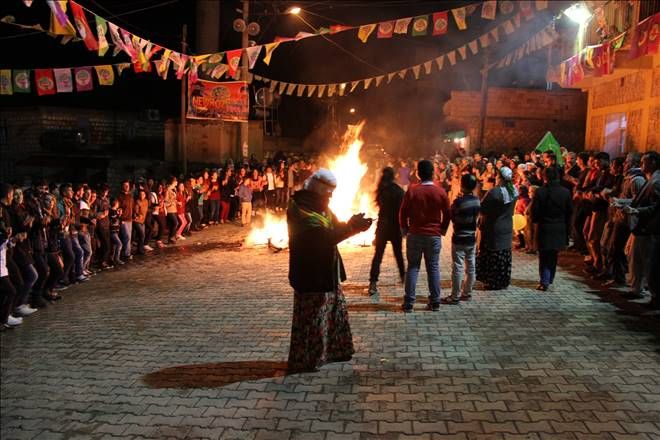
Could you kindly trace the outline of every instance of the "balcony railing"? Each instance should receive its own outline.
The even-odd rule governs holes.
[[[638,21],[641,21],[659,12],[660,12],[660,0],[643,0],[640,2],[639,13],[639,17]]]
[[[598,15],[597,12],[590,22],[586,34],[586,45],[596,45],[633,27],[638,21],[638,13],[642,4],[651,3],[656,3],[656,0],[649,1],[645,0],[640,1],[618,0],[611,0],[602,6],[602,17],[604,18],[605,26],[602,25],[602,20],[597,19]]]

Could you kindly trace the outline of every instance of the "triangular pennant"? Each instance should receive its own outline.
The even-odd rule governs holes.
[[[269,89],[270,92],[274,92],[279,82],[275,80],[272,80],[270,84]]]
[[[72,76],[70,68],[60,68],[52,70],[55,78],[57,93],[71,93],[73,90],[73,83]]]
[[[499,28],[497,27],[490,31],[490,35],[492,36],[495,41],[495,42],[499,42]]]
[[[354,81],[351,83],[351,87],[349,93],[351,93],[355,90],[359,83],[359,81]]]
[[[298,32],[295,37],[295,41],[297,41],[317,35],[318,34],[306,32]]]
[[[121,76],[121,75],[125,69],[129,68],[131,65],[131,63],[119,63],[114,66],[116,66],[118,75]]]
[[[392,72],[387,74],[387,83],[389,84],[394,76],[398,73],[396,72]]]
[[[477,10],[478,4],[474,3],[473,4],[467,5],[466,8],[466,12],[468,16],[472,14]]]
[[[415,79],[419,79],[419,76],[421,68],[421,64],[419,65],[413,66],[411,69],[413,72]]]
[[[240,64],[241,57],[242,53],[242,49],[234,49],[236,50],[227,51],[226,54],[228,67],[228,71],[230,76],[234,76]]]
[[[318,98],[322,98],[325,90],[326,89],[326,85],[322,84],[323,85],[318,85]]]
[[[437,12],[433,14],[433,30],[432,35],[436,36],[438,35],[442,35],[447,33],[448,25],[448,11],[443,11],[441,12]]]
[[[35,69],[35,81],[37,92],[39,96],[52,95],[56,93],[56,87],[52,69]]]
[[[259,45],[260,46],[255,46],[247,48],[246,49],[246,54],[248,58],[248,68],[252,70],[260,54],[261,50],[263,46]]]
[[[31,93],[30,70],[13,70],[13,88],[16,93]]]
[[[104,56],[107,51],[109,47],[106,37],[107,29],[107,23],[105,19],[99,16],[95,16],[95,21],[97,33],[98,45],[98,56]]]
[[[508,35],[514,32],[515,30],[515,28],[511,20],[509,19],[502,24],[506,34]]]
[[[51,10],[50,29],[50,33],[56,35],[62,35],[72,37],[76,35],[75,29],[71,22],[70,22],[66,13],[68,1],[64,0],[49,0],[47,3]]]
[[[302,97],[305,91],[305,85],[299,84],[297,90],[297,95],[298,97]]]
[[[428,19],[428,15],[421,15],[423,16],[418,16],[413,19],[412,28],[412,36],[422,36],[427,35],[429,21]]]
[[[412,17],[406,17],[408,18],[404,18],[396,20],[394,28],[394,33],[399,34],[407,34],[409,25],[412,21]]]
[[[308,85],[307,88],[307,97],[312,97],[317,87],[317,85]]]
[[[12,73],[11,69],[2,69],[0,72],[0,95],[12,95],[13,93],[12,77]]]
[[[339,24],[335,25],[330,26],[330,34],[336,34],[336,33],[348,30],[353,29],[353,27]]]
[[[466,45],[460,46],[457,50],[462,59],[465,60],[467,56],[467,49]]]
[[[496,19],[497,0],[485,0],[483,3],[481,17],[485,19],[492,20]]]
[[[510,65],[514,54],[510,53],[506,56],[505,61],[505,65]]]
[[[454,66],[456,63],[456,54],[453,50],[448,53],[447,52],[447,57],[449,60],[451,65]]]
[[[269,65],[272,55],[275,49],[279,46],[280,42],[276,42],[274,43],[270,43],[265,45],[265,56],[263,59],[264,64]]]
[[[358,33],[358,38],[362,43],[366,43],[369,37],[377,27],[377,24],[368,24],[366,25],[360,26]]]
[[[85,14],[81,6],[72,0],[70,0],[71,10],[74,17],[74,21],[77,28],[79,34],[88,50],[93,51],[98,51],[99,48],[98,43],[95,39],[87,21]]]
[[[346,87],[346,83],[343,83],[339,85],[338,90],[338,95],[340,96],[344,96],[344,94]]]
[[[540,11],[540,10],[544,10],[547,9],[548,3],[548,1],[546,0],[537,0],[535,1],[536,5],[536,9]]]
[[[132,62],[137,59],[137,52],[133,43],[133,35],[127,31],[119,27],[119,33],[122,39],[123,43],[122,49],[128,54]]]
[[[515,27],[518,28],[521,26],[521,15],[522,14],[518,13],[513,17],[513,22]]]
[[[334,94],[336,90],[337,86],[337,84],[332,84],[328,85],[328,92],[327,96],[329,97],[332,97]]]
[[[161,59],[153,61],[154,65],[154,66],[159,77],[163,79],[167,79],[167,74],[169,69],[170,61],[169,59],[165,60],[161,58]]]
[[[381,75],[375,78],[375,84],[377,88],[381,83],[384,78],[384,75]]]
[[[486,48],[489,46],[490,42],[489,34],[487,33],[479,37],[479,41],[482,47],[482,48]]]
[[[531,1],[529,0],[519,0],[518,4],[520,9],[520,14],[527,20],[531,19],[532,18],[534,14]]]
[[[93,84],[92,71],[91,67],[79,67],[74,69],[74,74],[76,87],[76,91],[79,92],[89,91],[93,90]]]
[[[455,20],[457,26],[459,30],[465,30],[467,29],[466,18],[466,9],[465,7],[462,7],[458,8],[452,9],[452,13]]]
[[[364,80],[364,90],[367,90],[369,87],[374,78],[372,77],[373,78],[368,78]]]
[[[288,83],[281,82],[279,85],[278,92],[281,96],[284,93],[288,85]]]
[[[382,22],[378,24],[377,38],[391,38],[393,34],[394,28],[394,21],[392,20],[393,21],[388,21]]]
[[[400,78],[400,79],[404,79],[408,69],[401,69],[397,74]]]
[[[424,63],[423,64],[425,70],[425,74],[429,75],[431,72],[432,65],[432,61],[428,61]]]
[[[111,65],[101,65],[99,66],[95,66],[96,71],[99,85],[104,86],[111,86],[114,82],[114,71]]]
[[[443,69],[444,61],[444,55],[438,56],[435,60],[436,63],[439,71]]]
[[[119,34],[119,28],[111,22],[107,22],[113,44],[115,46],[113,50],[113,56],[116,56],[120,51],[124,50],[124,44]]]
[[[472,54],[475,55],[478,53],[478,41],[476,40],[474,40],[470,42],[469,41],[468,46]]]
[[[293,94],[297,86],[297,84],[288,84],[286,88],[285,94],[290,96],[291,95]]]

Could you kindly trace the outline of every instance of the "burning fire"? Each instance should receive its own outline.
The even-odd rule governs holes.
[[[350,127],[344,135],[340,154],[328,160],[327,166],[337,178],[338,184],[330,201],[330,208],[340,221],[348,221],[353,214],[361,212],[368,217],[375,217],[377,213],[370,188],[366,191],[362,189],[362,180],[368,170],[368,165],[360,160],[360,152],[363,145],[360,134],[365,122],[363,120],[360,124]],[[253,229],[247,238],[248,245],[260,245],[271,244],[279,248],[287,247],[288,241],[288,232],[285,218],[266,214],[263,227]],[[352,237],[343,242],[352,245],[369,246],[376,235],[373,227],[368,230]]]

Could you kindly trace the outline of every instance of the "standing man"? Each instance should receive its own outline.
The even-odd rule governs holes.
[[[118,197],[120,207],[122,212],[121,216],[120,237],[122,244],[122,253],[125,261],[132,259],[131,250],[131,243],[134,209],[134,199],[130,189],[130,182],[126,180],[121,183],[121,192]]]
[[[539,284],[536,290],[546,291],[553,282],[556,270],[558,252],[568,244],[570,227],[573,209],[570,190],[560,185],[558,168],[552,166],[544,168],[544,186],[537,189],[532,202],[532,219],[538,230],[536,235],[539,254]]]
[[[428,160],[421,160],[417,166],[417,171],[421,184],[410,187],[404,197],[399,214],[399,222],[404,236],[408,234],[406,246],[408,269],[405,276],[405,293],[403,307],[404,312],[408,313],[412,312],[415,301],[415,292],[417,280],[423,254],[427,272],[429,292],[430,292],[428,310],[438,311],[441,302],[439,259],[441,247],[441,237],[446,234],[450,222],[449,207],[449,200],[445,190],[434,184],[433,179],[434,168],[432,162]]]

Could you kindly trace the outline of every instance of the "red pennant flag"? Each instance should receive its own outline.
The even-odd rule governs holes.
[[[658,49],[660,38],[660,13],[656,13],[656,14],[648,18],[637,24],[634,31],[629,54],[630,59],[635,59],[645,55],[658,53]]]
[[[433,31],[432,35],[436,36],[446,34],[448,29],[448,14],[447,10],[442,12],[437,12],[433,14]]]
[[[594,67],[594,75],[598,77],[600,76],[607,75],[613,73],[613,62],[614,60],[612,56],[613,51],[610,43],[609,42],[594,48],[592,59]]]
[[[330,27],[330,34],[333,34],[347,30],[349,30],[353,28],[351,26],[339,25],[333,25],[331,26]]]
[[[519,6],[521,14],[527,20],[533,17],[534,13],[533,12],[532,5],[530,0],[520,0],[519,2]]]
[[[83,40],[88,50],[92,51],[98,51],[98,44],[96,40],[93,35],[91,28],[90,28],[82,8],[80,5],[71,0],[70,2],[71,8],[74,18],[75,25],[78,30],[80,36]]]
[[[54,95],[56,92],[54,77],[52,69],[35,69],[35,81],[37,88],[37,92],[39,96],[48,95]]]
[[[377,38],[391,38],[393,34],[394,28],[394,22],[393,20],[391,21],[387,21],[379,23],[378,28],[377,34]]]
[[[228,72],[231,77],[235,75],[240,63],[242,53],[242,49],[237,49],[230,51],[226,52],[226,55],[229,68],[228,67]]]
[[[74,73],[76,88],[77,92],[90,91],[93,89],[92,71],[91,67],[80,67],[75,69]]]

